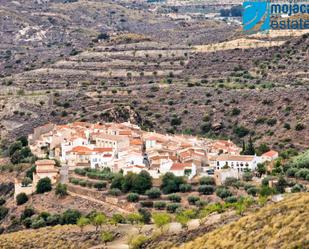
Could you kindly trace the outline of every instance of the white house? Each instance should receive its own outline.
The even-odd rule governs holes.
[[[263,154],[262,155],[261,157],[263,162],[268,161],[272,161],[278,158],[279,157],[279,153],[277,151],[271,150]]]
[[[188,176],[189,180],[190,179],[196,175],[196,165],[192,163],[173,163],[170,169],[170,172],[174,174],[176,176]]]
[[[215,165],[215,169],[219,170],[220,169],[229,167],[230,168],[238,170],[238,172],[242,172],[246,169],[252,170],[252,171],[256,169],[257,165],[261,160],[261,158],[256,156],[255,154],[254,156],[248,155],[233,155],[223,154],[217,157]]]

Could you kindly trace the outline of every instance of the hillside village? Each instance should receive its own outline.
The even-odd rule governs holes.
[[[108,168],[113,172],[123,172],[125,176],[128,172],[139,173],[144,170],[148,172],[152,178],[157,179],[166,173],[170,172],[177,176],[185,176],[189,179],[196,177],[216,175],[217,179],[221,177],[220,171],[225,171],[225,177],[233,177],[240,178],[243,172],[248,171],[254,171],[259,163],[276,159],[279,154],[275,151],[271,151],[267,152],[261,156],[251,155],[241,155],[242,149],[230,141],[220,140],[214,140],[182,135],[165,135],[153,132],[146,132],[136,125],[129,123],[115,123],[93,124],[85,122],[76,122],[65,125],[57,125],[50,123],[35,129],[28,139],[32,153],[39,158],[46,158],[58,160],[61,165],[68,166],[69,172],[79,168],[86,168],[99,169]]]

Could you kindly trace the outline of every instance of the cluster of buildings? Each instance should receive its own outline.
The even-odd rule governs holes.
[[[186,176],[190,179],[196,176],[205,175],[213,175],[215,171],[229,168],[234,170],[239,175],[247,169],[251,170],[255,170],[257,164],[268,160],[270,161],[278,157],[278,153],[274,151],[269,152],[260,157],[254,156],[240,155],[241,149],[230,141],[220,140],[212,140],[208,139],[182,135],[165,135],[153,132],[148,132],[141,130],[139,126],[129,123],[111,123],[95,124],[84,122],[76,122],[65,125],[47,124],[41,127],[36,128],[33,133],[29,137],[29,142],[31,150],[34,154],[40,158],[58,159],[62,165],[67,165],[70,170],[87,167],[96,168],[110,168],[112,172],[116,172],[123,171],[124,175],[130,172],[138,173],[144,170],[148,171],[153,178],[158,178],[163,174],[171,172],[178,176]]]

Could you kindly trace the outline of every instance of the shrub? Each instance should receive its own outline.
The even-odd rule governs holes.
[[[53,215],[48,216],[46,220],[46,225],[49,226],[55,226],[59,224],[61,224],[61,215],[57,214],[53,214]]]
[[[16,201],[17,205],[21,205],[27,202],[28,200],[28,196],[24,193],[23,192],[19,194],[16,196]]]
[[[176,193],[174,192],[179,192],[179,189],[180,185],[185,184],[185,179],[184,181],[183,177],[178,177],[176,176],[172,173],[167,173],[163,176],[162,181],[161,188],[163,193],[165,194]]]
[[[208,202],[203,200],[199,200],[195,202],[195,205],[200,208],[201,208],[205,207],[208,203]]]
[[[107,186],[106,182],[95,182],[97,183],[93,183],[95,184],[93,185],[96,189],[100,191],[101,190]]]
[[[295,173],[295,176],[296,178],[305,179],[307,178],[307,175],[309,175],[309,169],[304,168],[299,170]]]
[[[61,197],[63,197],[67,195],[68,194],[67,191],[67,185],[65,184],[58,183],[56,187],[55,194]]]
[[[114,240],[114,236],[111,232],[107,231],[103,231],[105,232],[102,232],[101,236],[101,240],[106,244],[108,242],[110,242]]]
[[[74,170],[74,173],[82,176],[86,176],[87,171],[84,169],[78,169],[78,168]]]
[[[256,187],[252,187],[248,189],[247,192],[249,194],[253,196],[256,196],[259,191],[260,190]]]
[[[293,193],[300,192],[304,189],[302,185],[298,184],[296,184],[291,188],[291,192]]]
[[[287,168],[286,175],[289,177],[294,177],[297,172],[299,169],[295,168],[289,168],[288,170]]]
[[[143,201],[141,202],[140,203],[142,207],[152,208],[154,204],[153,201]]]
[[[79,185],[79,180],[75,178],[71,178],[70,181],[71,183],[75,185]]]
[[[36,188],[36,192],[39,193],[44,193],[50,191],[51,191],[52,187],[51,184],[51,180],[47,177],[40,179],[37,184]]]
[[[232,194],[228,189],[224,188],[218,188],[216,191],[216,195],[223,199],[228,198],[226,197],[232,196]]]
[[[124,221],[126,221],[124,216],[120,214],[113,214],[112,219],[116,224],[122,224],[126,222]]]
[[[187,199],[190,205],[195,205],[196,202],[201,200],[200,199],[198,196],[188,196],[188,198]]]
[[[3,206],[0,206],[0,221],[5,218],[8,213],[9,209]]]
[[[305,129],[305,125],[301,123],[297,123],[295,127],[296,132],[297,131],[300,131],[304,129]]]
[[[6,200],[2,197],[0,197],[0,206],[4,205],[6,202]]]
[[[166,207],[166,210],[170,213],[175,213],[177,209],[181,207],[180,205],[175,203],[170,203],[172,204],[168,204]]]
[[[30,207],[26,208],[25,209],[21,215],[20,218],[20,220],[24,220],[24,219],[32,217],[35,213],[34,209],[32,208],[28,208]]]
[[[77,210],[67,209],[69,210],[67,210],[62,214],[61,219],[61,223],[62,225],[69,224],[76,224],[78,219],[81,217],[81,213]]]
[[[214,193],[215,189],[215,187],[211,185],[200,185],[198,189],[198,192],[206,195],[210,195]]]
[[[130,240],[129,241],[129,248],[132,249],[141,249],[144,243],[145,244],[148,240],[148,238],[144,235],[139,235],[135,236],[132,236]]]
[[[135,193],[130,193],[129,195],[128,193],[127,200],[130,202],[138,202],[139,200],[139,195]]]
[[[29,228],[30,228],[32,223],[32,219],[30,218],[24,218],[26,219],[22,220],[22,224],[24,227],[28,229]]]
[[[161,192],[160,189],[153,187],[155,188],[151,188],[151,189],[146,191],[146,195],[151,199],[159,198],[161,196]]]
[[[180,196],[176,194],[171,194],[173,195],[169,195],[168,198],[170,201],[175,202],[181,202],[181,196]]]
[[[120,189],[114,188],[112,190],[111,188],[108,192],[109,195],[116,196],[120,196],[122,192],[121,191]]]
[[[141,216],[142,220],[142,223],[147,224],[149,224],[151,221],[151,215],[150,211],[144,208],[139,208],[138,211]]]
[[[201,186],[202,185],[215,185],[215,181],[213,177],[204,176],[206,177],[202,177],[199,182]]]
[[[226,198],[225,197],[225,202],[230,203],[236,203],[238,200],[237,196],[230,196]]]
[[[250,172],[244,172],[242,177],[244,181],[251,181],[253,177],[253,174]]]
[[[160,201],[154,203],[154,208],[159,209],[157,210],[162,210],[166,208],[166,202]]]
[[[238,181],[238,179],[234,177],[227,177],[224,182],[224,185],[227,186],[235,186],[235,185]]]
[[[184,192],[182,193],[186,192],[190,192],[192,189],[192,185],[188,184],[181,184],[179,187],[180,192]]]
[[[269,176],[262,179],[262,186],[268,186],[269,185],[269,181],[273,178]]]
[[[26,187],[32,183],[32,182],[31,178],[27,177],[25,177],[22,181],[22,183],[21,183],[23,187]]]
[[[43,221],[45,220],[41,218],[39,219],[34,219],[32,222],[30,227],[33,229],[37,229],[43,227],[47,226],[46,225],[45,221]]]

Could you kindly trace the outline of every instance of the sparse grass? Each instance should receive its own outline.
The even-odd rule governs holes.
[[[80,230],[77,226],[69,225],[64,226],[59,226],[44,228],[36,230],[29,230],[6,234],[0,236],[0,248],[13,249],[19,249],[23,248],[34,249],[44,248],[49,249],[53,248],[62,249],[77,248],[81,249],[88,248],[94,245],[94,239],[89,239],[90,235],[87,240],[83,235],[91,233],[96,233],[94,232],[84,232],[84,234],[80,234]]]
[[[180,249],[225,248],[279,248],[283,249],[292,248],[308,248],[309,244],[309,235],[308,231],[309,227],[309,207],[309,193],[304,193],[302,194],[294,194],[287,197],[287,199],[279,203],[273,204],[263,208],[256,213],[254,213],[242,218],[238,221],[220,228],[178,248]]]

